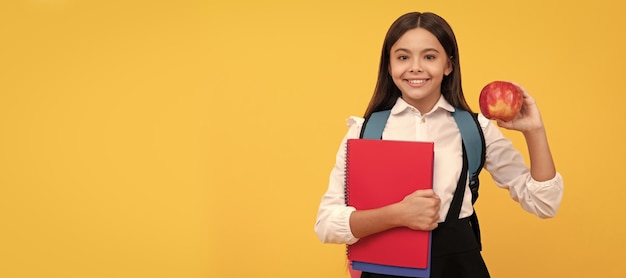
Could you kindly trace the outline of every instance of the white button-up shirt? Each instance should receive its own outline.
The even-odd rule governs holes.
[[[433,181],[433,190],[441,198],[440,221],[445,221],[462,168],[462,149],[461,136],[456,123],[451,113],[455,108],[442,97],[431,111],[422,115],[419,111],[399,98],[392,109],[383,133],[383,138],[387,140],[426,141],[434,142],[435,151]],[[497,186],[509,190],[511,198],[520,203],[523,209],[542,218],[548,218],[554,216],[561,202],[563,190],[563,181],[559,173],[551,180],[540,182],[533,179],[529,169],[520,153],[513,147],[512,142],[503,135],[497,126],[480,114],[478,118],[484,134],[486,146],[486,158],[484,167],[491,175]],[[322,198],[318,212],[315,230],[320,240],[326,243],[346,243],[351,244],[357,241],[350,229],[349,221],[350,215],[356,208],[345,205],[344,187],[346,148],[346,139],[359,138],[364,118],[351,117],[347,120],[348,132],[344,137],[336,156],[336,163],[331,172],[328,189]],[[469,187],[469,181],[466,181],[466,189],[459,218],[469,217],[473,212]]]

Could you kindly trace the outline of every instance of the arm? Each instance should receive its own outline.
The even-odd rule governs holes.
[[[529,153],[531,169],[531,176],[538,181],[546,181],[552,179],[556,174],[556,170],[549,147],[545,130],[546,129],[542,129],[530,132],[523,132],[527,143]]]
[[[433,190],[419,190],[407,196],[401,201],[397,203],[377,209],[367,210],[357,210],[353,212],[350,217],[350,225],[352,232],[355,237],[360,238],[386,230],[397,227],[405,226],[417,230],[431,230],[436,228],[439,217],[439,213],[440,200]]]
[[[516,119],[509,122],[498,121],[498,125],[504,128],[522,131],[525,138],[529,152],[531,175],[536,181],[545,181],[554,178],[556,174],[556,170],[550,150],[546,133],[540,113],[535,101],[524,88],[518,85],[523,90],[524,101],[522,109]]]
[[[498,128],[491,124],[486,118],[482,117],[482,123],[487,145],[487,157],[485,165],[485,169],[489,171],[495,182],[498,186],[509,190],[511,198],[518,202],[527,211],[536,215],[541,218],[549,218],[555,216],[562,199],[563,191],[563,179],[556,170],[549,147],[545,129],[538,109],[533,98],[522,88],[524,95],[524,103],[521,111],[517,118],[509,122],[498,121],[498,126],[509,129],[521,131],[525,137],[528,148],[530,161],[530,169],[525,163],[521,155],[514,147],[511,141],[504,137]]]

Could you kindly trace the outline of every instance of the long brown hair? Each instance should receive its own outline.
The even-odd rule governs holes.
[[[382,49],[378,77],[374,93],[363,117],[367,118],[374,112],[391,109],[394,105],[401,93],[395,84],[389,72],[390,54],[391,48],[399,39],[403,34],[409,30],[417,28],[423,28],[432,33],[438,40],[449,57],[452,65],[452,71],[448,76],[444,76],[441,85],[441,92],[445,99],[455,107],[472,112],[465,99],[461,84],[461,78],[459,54],[456,38],[449,24],[441,17],[433,13],[428,12],[422,13],[416,12],[412,12],[403,15],[394,21],[387,32]]]

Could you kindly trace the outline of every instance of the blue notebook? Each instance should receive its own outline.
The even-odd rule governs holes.
[[[389,275],[408,277],[425,278],[430,278],[430,269],[431,259],[429,251],[428,260],[428,266],[425,268],[414,268],[393,266],[378,264],[363,262],[356,261],[352,261],[352,268],[356,270],[373,273]],[[432,233],[430,239],[432,244]]]

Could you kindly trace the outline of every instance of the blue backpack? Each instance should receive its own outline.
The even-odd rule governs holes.
[[[462,109],[456,108],[455,112],[451,112],[456,122],[461,134],[463,144],[467,152],[468,168],[470,175],[470,180],[469,185],[472,195],[472,204],[474,204],[478,198],[479,176],[485,161],[485,149],[486,149],[483,131],[477,119],[477,114],[472,114]],[[361,132],[360,138],[367,139],[382,139],[382,134],[388,118],[390,114],[391,110],[385,110],[372,113],[370,117],[365,122]],[[474,231],[478,243],[481,248],[480,229],[475,211],[470,218],[470,222]]]

